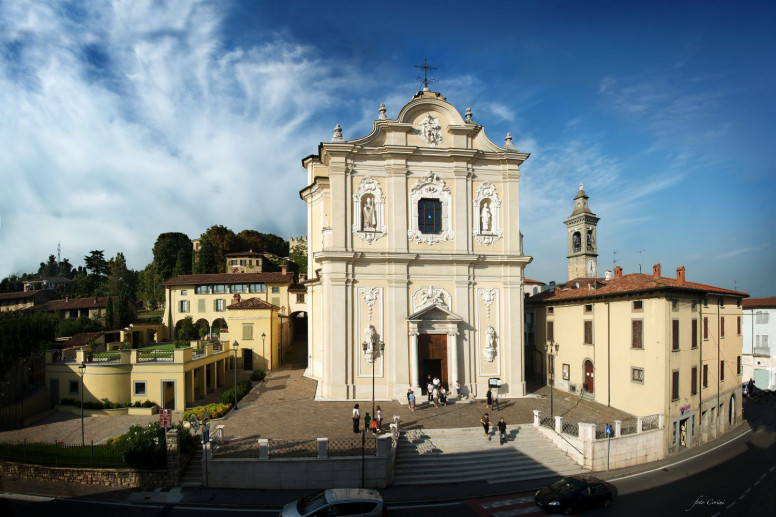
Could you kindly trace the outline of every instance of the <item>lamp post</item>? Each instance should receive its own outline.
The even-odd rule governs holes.
[[[86,366],[83,361],[78,367],[81,378],[80,396],[81,400],[81,428],[82,442],[82,446],[85,446],[84,425],[84,381],[84,377]]]
[[[237,377],[238,357],[238,353],[239,343],[235,340],[233,344],[233,349],[235,353],[234,372],[234,397],[235,399],[234,410],[238,410],[237,401]]]
[[[375,417],[375,366],[376,358],[382,355],[385,346],[384,342],[380,341],[376,342],[373,338],[369,341],[365,341],[361,344],[368,363],[372,365],[372,413],[371,413],[373,420]]]
[[[268,369],[265,349],[265,344],[266,334],[263,332],[261,336],[262,340],[262,356],[264,360],[265,366],[265,374]]]
[[[550,379],[551,411],[551,417],[555,416],[554,415],[553,398],[554,374],[554,358],[557,356],[559,348],[559,344],[548,340],[547,344],[548,360]]]

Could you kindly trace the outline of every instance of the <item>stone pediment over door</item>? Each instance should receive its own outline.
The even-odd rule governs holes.
[[[441,322],[458,323],[464,321],[461,317],[445,308],[439,305],[431,305],[423,308],[408,317],[408,321],[413,323],[436,322]]]

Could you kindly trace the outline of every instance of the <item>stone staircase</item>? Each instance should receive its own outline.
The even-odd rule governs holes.
[[[182,476],[180,483],[180,487],[201,487],[203,484],[202,473],[203,451],[201,446],[195,448],[191,458]]]
[[[498,483],[578,474],[588,472],[558,449],[530,424],[508,428],[509,441],[500,446],[498,434],[491,431],[490,439],[485,438],[481,427],[450,429],[414,429],[403,432],[400,437],[394,471],[394,485],[438,484],[441,477],[454,473],[457,479],[469,481],[485,481],[489,483]]]

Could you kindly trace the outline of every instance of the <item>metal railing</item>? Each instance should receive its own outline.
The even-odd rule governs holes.
[[[549,428],[550,429],[554,429],[555,427],[554,422],[554,418],[552,417],[542,417],[540,420],[540,426]]]
[[[91,358],[90,362],[96,363],[121,362],[121,350],[114,350],[112,351],[107,351],[93,354]]]
[[[574,436],[579,436],[579,430],[578,423],[570,422],[565,422],[564,420],[562,427],[562,433],[568,434]]]
[[[658,414],[642,417],[642,431],[645,431],[654,429],[658,429],[660,424],[659,423],[660,417],[659,413]]]
[[[621,421],[621,428],[620,435],[634,434],[638,432],[638,419],[634,417]]]
[[[310,457],[315,458],[318,454],[318,449],[317,440],[283,440],[271,439],[269,442],[269,448],[268,453],[270,458],[293,458]]]
[[[154,349],[150,350],[145,349],[138,352],[138,362],[173,362],[174,358],[174,350],[158,350]]]

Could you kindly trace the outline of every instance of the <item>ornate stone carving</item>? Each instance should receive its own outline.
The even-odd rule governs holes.
[[[386,234],[386,228],[384,222],[384,214],[385,198],[378,182],[369,175],[362,179],[357,190],[353,195],[353,221],[352,230],[355,236],[371,244]]]
[[[341,125],[337,124],[334,129],[333,131],[332,142],[344,142]]]
[[[488,326],[486,330],[486,336],[485,338],[486,344],[483,350],[483,354],[486,362],[491,363],[493,362],[497,354],[496,341],[495,330],[492,326]]]
[[[379,120],[385,120],[387,119],[386,112],[387,111],[384,103],[380,103],[379,114]]]
[[[448,292],[442,288],[435,288],[432,286],[426,289],[422,288],[415,292],[413,296],[413,312],[415,312],[426,307],[434,305],[446,308],[447,310],[451,310],[451,298]]]
[[[379,357],[382,351],[384,345],[379,339],[375,328],[372,324],[365,328],[364,335],[365,340],[362,344],[362,348],[364,352],[365,358],[369,365],[373,365],[377,357]]]
[[[486,311],[488,319],[490,319],[490,315],[491,307],[498,291],[497,287],[492,289],[484,289],[480,291],[484,303],[486,307]]]
[[[371,321],[373,313],[373,307],[375,303],[381,294],[381,288],[377,287],[365,287],[361,288],[363,300],[367,306],[369,319]]]
[[[423,141],[431,147],[435,147],[442,143],[441,125],[440,125],[437,117],[433,117],[429,114],[420,122],[420,133]]]
[[[473,201],[473,234],[476,240],[482,244],[491,245],[502,236],[503,232],[500,225],[500,208],[501,204],[494,184],[490,182],[484,182],[478,189],[475,197]]]
[[[416,242],[430,244],[441,243],[453,239],[455,235],[451,228],[451,215],[452,197],[450,189],[441,178],[432,171],[422,178],[410,189],[411,227],[408,231],[408,237]],[[418,217],[418,202],[422,199],[439,199],[441,206],[441,218],[442,228],[439,233],[422,233],[419,228]]]

